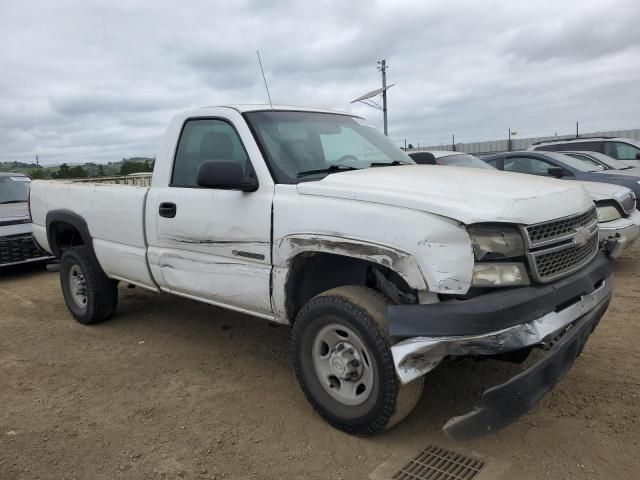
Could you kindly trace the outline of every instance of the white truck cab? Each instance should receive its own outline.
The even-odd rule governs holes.
[[[596,209],[583,187],[538,178],[471,169],[419,166],[378,131],[351,114],[303,107],[237,105],[190,110],[173,117],[158,153],[150,187],[80,182],[34,181],[31,198],[35,237],[40,245],[60,258],[61,289],[71,314],[85,325],[107,319],[116,311],[118,281],[179,295],[292,326],[296,373],[308,401],[332,426],[353,434],[374,434],[397,423],[413,409],[421,395],[424,376],[447,357],[513,354],[521,359],[534,347],[548,346],[545,356],[519,376],[486,392],[479,409],[450,421],[444,430],[455,439],[472,438],[503,427],[528,410],[567,371],[606,309],[612,293],[613,259],[618,249],[615,241],[599,243]]]

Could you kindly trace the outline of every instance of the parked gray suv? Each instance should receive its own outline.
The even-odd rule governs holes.
[[[22,174],[0,172],[0,268],[6,266],[29,262],[42,261],[50,259],[50,255],[39,248],[33,240],[31,221],[28,210],[28,197],[31,178]]]

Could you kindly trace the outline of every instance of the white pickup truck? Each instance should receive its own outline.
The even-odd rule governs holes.
[[[0,172],[0,268],[35,262],[43,262],[51,259],[50,255],[43,251],[35,244],[31,231],[31,224],[27,207],[31,177],[20,173],[10,173]]]
[[[419,166],[378,131],[351,114],[296,107],[258,106],[207,107],[178,114],[170,123],[158,155],[150,187],[52,181],[33,181],[30,203],[35,239],[44,249],[59,257],[62,292],[72,316],[85,325],[110,318],[117,308],[118,281],[179,295],[291,326],[296,375],[309,402],[332,426],[353,434],[369,435],[394,425],[413,409],[421,395],[425,375],[447,357],[492,356],[522,361],[535,346],[546,350],[542,356],[517,376],[485,392],[477,409],[449,421],[443,429],[454,439],[470,439],[501,428],[530,409],[567,372],[607,308],[612,292],[613,259],[619,250],[615,240],[599,243],[595,204],[583,188],[570,183],[488,170]]]

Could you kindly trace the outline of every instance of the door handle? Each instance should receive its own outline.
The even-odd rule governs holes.
[[[159,206],[159,215],[162,217],[169,218],[173,218],[175,217],[177,212],[177,208],[175,203],[166,202],[162,202]]]

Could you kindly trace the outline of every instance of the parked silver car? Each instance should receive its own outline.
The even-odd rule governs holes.
[[[22,263],[49,260],[51,256],[39,248],[33,240],[31,221],[28,210],[28,197],[31,178],[23,174],[0,172],[0,267]]]

